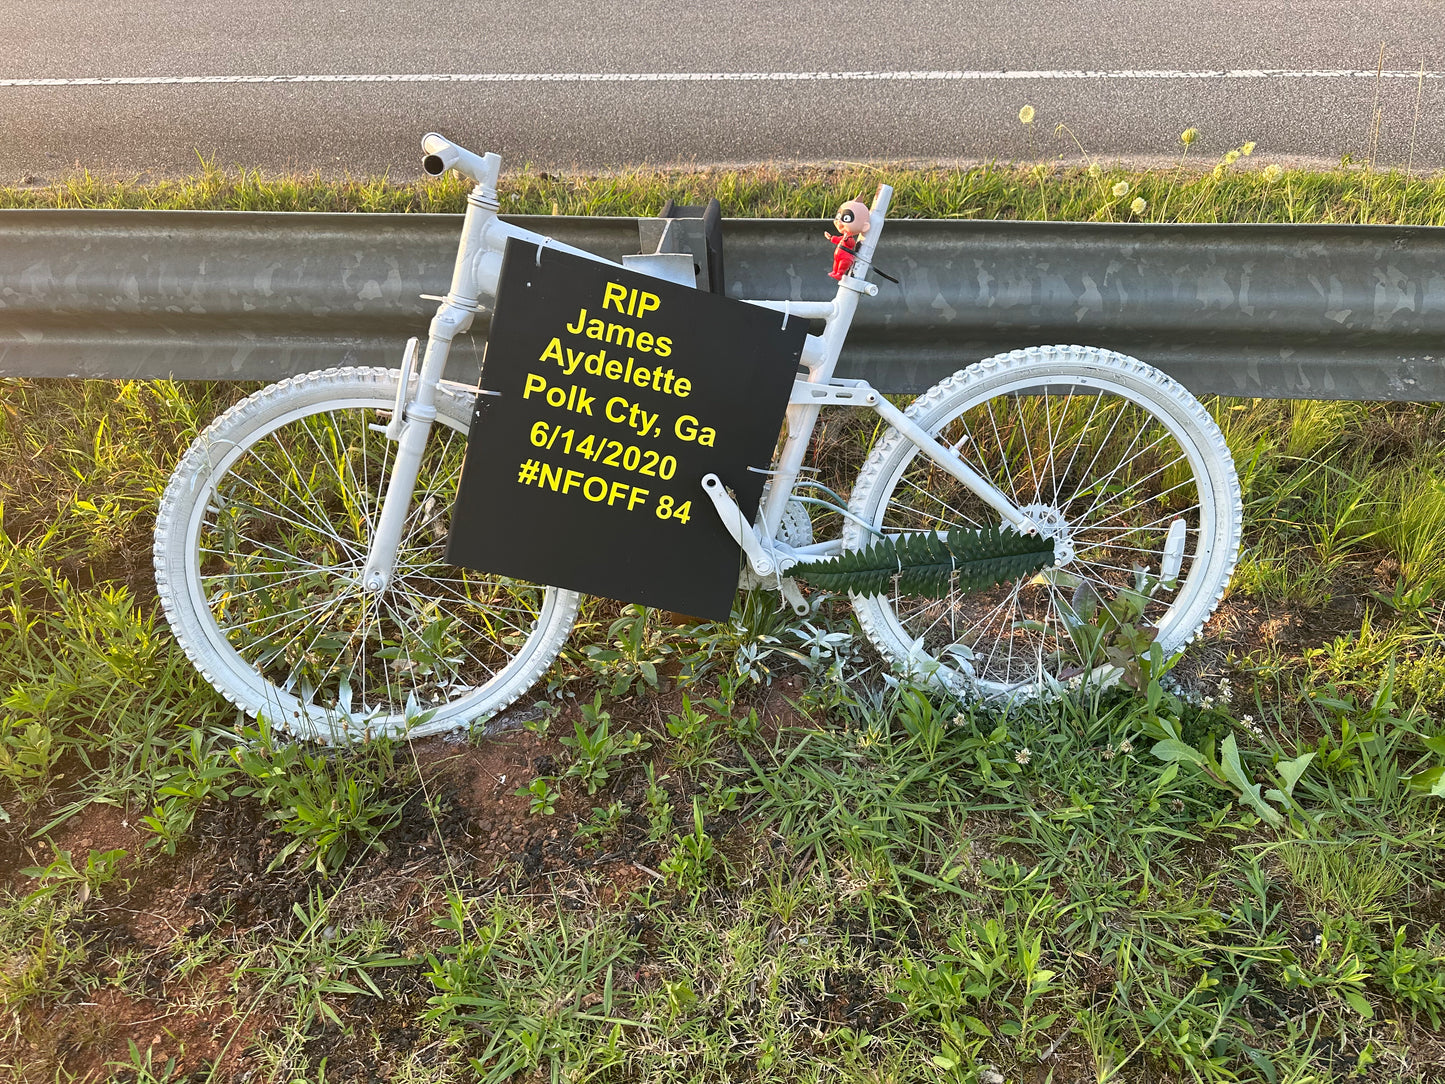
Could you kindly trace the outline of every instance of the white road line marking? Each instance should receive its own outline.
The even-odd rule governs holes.
[[[358,83],[664,83],[687,82],[874,82],[949,81],[966,82],[1021,81],[1229,80],[1319,80],[1342,79],[1445,80],[1445,71],[1361,70],[1201,69],[1197,70],[886,71],[820,72],[497,73],[464,73],[145,76],[0,79],[0,87],[131,86],[213,84]]]

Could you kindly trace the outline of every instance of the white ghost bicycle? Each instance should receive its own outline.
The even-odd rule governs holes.
[[[502,710],[531,688],[560,652],[578,612],[577,593],[449,566],[442,557],[477,388],[441,380],[451,345],[494,297],[506,241],[544,239],[497,217],[498,156],[476,155],[433,133],[422,142],[430,174],[454,169],[473,181],[450,290],[432,320],[423,354],[410,348],[400,369],[335,368],[286,379],[242,400],[216,419],[183,455],[161,499],[153,549],[157,587],[174,636],[200,671],[230,702],[300,736],[336,741],[358,733],[430,733],[467,725]],[[752,301],[825,324],[808,338],[787,417],[786,436],[760,509],[725,516],[748,559],[743,578],[779,586],[795,608],[803,603],[787,571],[795,562],[859,548],[878,536],[1004,523],[1054,538],[1058,570],[978,594],[929,599],[890,594],[851,600],[865,634],[896,667],[987,695],[1026,693],[1080,674],[1080,657],[1071,633],[1079,584],[1105,601],[1148,577],[1152,588],[1142,616],[1167,654],[1194,638],[1221,598],[1238,555],[1242,514],[1239,484],[1222,434],[1202,405],[1173,379],[1134,358],[1085,346],[1036,347],[987,358],[943,380],[902,410],[864,382],[834,379],[834,368],[858,303],[878,289],[866,280],[893,193],[881,184],[851,268],[829,301]],[[821,407],[871,407],[887,425],[853,484],[838,538],[814,539],[809,509],[821,498],[802,468]],[[549,239],[551,247],[599,259]]]

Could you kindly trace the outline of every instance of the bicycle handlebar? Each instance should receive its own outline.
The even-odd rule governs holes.
[[[451,168],[472,180],[477,186],[469,200],[496,212],[499,206],[497,191],[500,169],[500,156],[494,153],[477,154],[432,131],[422,138],[423,168],[429,175],[439,176]],[[501,247],[506,237],[515,237],[535,244],[550,245],[556,249],[608,264],[613,262],[590,252],[558,243],[542,235],[494,220],[487,230],[500,232],[483,241],[483,231],[475,236],[463,235],[462,256],[471,248],[480,260],[483,250],[490,248],[489,256],[495,259],[495,265],[487,268],[488,274],[480,274],[481,264],[467,269],[471,275],[472,289],[461,293],[475,301],[478,296],[494,294],[499,267]],[[876,220],[858,248],[850,278],[863,280],[870,270],[873,253],[885,222],[893,193],[891,185],[879,184],[871,209]],[[837,301],[817,302],[778,302],[747,299],[749,303],[812,317],[835,318],[840,314]],[[852,311],[850,307],[844,320],[829,330],[839,338],[846,334]],[[462,274],[463,263],[459,261],[457,274]],[[876,287],[869,286],[867,292],[876,294]],[[840,285],[839,299],[844,296]]]
[[[480,156],[454,143],[438,133],[432,132],[423,137],[422,148],[426,152],[423,161],[423,169],[432,176],[439,176],[449,169],[453,169],[470,179],[483,189],[483,195],[495,200],[501,161],[497,154],[489,152]]]

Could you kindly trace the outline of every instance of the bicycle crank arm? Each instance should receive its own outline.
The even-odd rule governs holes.
[[[778,567],[772,554],[765,550],[752,526],[716,474],[710,473],[703,477],[702,482],[704,489],[713,502],[724,526],[747,555],[752,568],[760,576],[771,576]]]
[[[911,440],[926,455],[947,472],[965,485],[1002,517],[1003,521],[1021,534],[1038,534],[1038,526],[1019,509],[997,488],[967,465],[950,449],[941,443],[884,397],[878,396],[872,407],[881,417]]]

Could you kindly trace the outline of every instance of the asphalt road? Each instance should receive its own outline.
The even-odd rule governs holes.
[[[1202,130],[1190,157],[1207,162],[1247,139],[1259,143],[1255,161],[1338,163],[1342,156],[1421,168],[1445,168],[1445,0],[1351,3],[1340,0],[1282,0],[1277,3],[1043,0],[1008,11],[980,0],[796,5],[747,0],[698,7],[658,0],[475,5],[338,0],[343,8],[303,0],[284,5],[197,0],[0,0],[0,183],[54,179],[80,167],[105,175],[194,173],[200,153],[223,165],[403,177],[419,175],[419,136],[433,129],[515,166],[604,168],[640,164],[893,160],[941,162],[1087,156],[1136,163],[1173,160],[1182,128]],[[1025,103],[1038,111],[1030,127],[1017,118]]]

